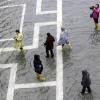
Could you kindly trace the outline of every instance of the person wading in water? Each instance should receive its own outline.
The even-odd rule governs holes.
[[[99,9],[99,4],[95,4],[97,5],[91,7],[89,8],[93,11],[92,12],[90,15],[91,18],[93,18],[95,25],[95,29],[98,30],[99,26],[98,22],[99,23],[98,21],[99,19],[100,7]]]
[[[23,42],[23,37],[22,32],[21,34],[19,30],[14,31],[16,32],[15,36],[14,37],[13,47],[17,49],[20,49],[20,51],[23,51],[23,45],[22,40]]]

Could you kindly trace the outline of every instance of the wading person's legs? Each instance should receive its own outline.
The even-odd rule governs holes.
[[[91,89],[90,86],[87,86],[88,93],[91,93]]]
[[[47,47],[46,49],[46,56],[48,59],[49,55],[49,51]]]
[[[84,94],[86,90],[86,86],[83,86],[81,94]]]
[[[53,59],[54,56],[53,49],[50,49],[51,56]]]
[[[98,29],[98,17],[96,20],[94,17],[95,29]]]

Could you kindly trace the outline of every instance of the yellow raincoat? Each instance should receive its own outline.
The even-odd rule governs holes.
[[[15,35],[13,45],[14,48],[19,49],[23,47],[23,43],[22,42],[23,38],[22,33],[19,33]]]

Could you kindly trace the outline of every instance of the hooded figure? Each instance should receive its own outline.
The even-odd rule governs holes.
[[[83,87],[81,94],[84,94],[86,90],[87,87],[88,93],[91,93],[91,87],[90,89],[91,81],[90,76],[88,72],[86,71],[88,70],[83,70],[82,73],[82,80],[81,84]]]
[[[34,55],[34,68],[36,73],[41,74],[43,70],[43,66],[41,60],[40,61],[40,56],[38,55]]]
[[[68,47],[68,48],[72,48],[72,47],[68,40],[68,32],[64,29],[66,28],[61,28],[60,39],[59,37],[58,45],[62,45],[63,48],[66,43]]]
[[[50,51],[52,59],[54,56],[54,55],[53,51],[55,39],[54,38],[50,33],[47,33],[46,43],[45,41],[44,45],[46,48],[46,56],[48,59],[49,55],[49,51]]]
[[[17,49],[23,50],[23,46],[22,42],[23,38],[22,33],[21,34],[19,30],[16,30],[16,33],[14,39],[13,47]]]
[[[36,54],[35,56],[34,54],[34,59],[33,64],[34,62],[34,69],[36,73],[37,77],[37,79],[42,80],[44,80],[44,77],[42,73],[43,71],[43,67],[42,63],[40,59],[40,56]]]
[[[68,33],[69,32],[65,31],[65,28],[61,28],[60,39],[59,40],[59,44],[62,44],[63,45],[67,43],[68,41]]]

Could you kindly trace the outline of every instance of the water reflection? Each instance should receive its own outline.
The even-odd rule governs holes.
[[[63,49],[62,53],[63,51],[63,57],[67,59],[70,59],[70,54],[72,50],[67,48]]]
[[[91,94],[86,94],[83,96],[81,96],[81,100],[94,100],[93,97],[93,95]],[[80,100],[80,99],[79,98],[79,100]]]
[[[100,44],[100,31],[96,30],[94,30],[90,37],[91,37],[91,41],[92,45],[96,45],[95,46]]]
[[[16,58],[18,62],[19,65],[25,65],[26,64],[25,53],[23,52],[19,52],[19,53]]]

